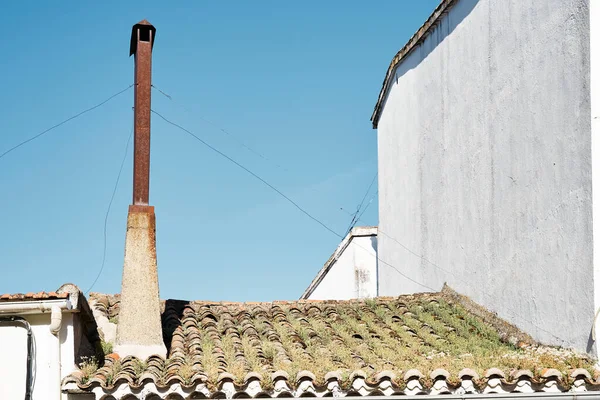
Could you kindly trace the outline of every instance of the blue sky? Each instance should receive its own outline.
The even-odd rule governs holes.
[[[436,7],[438,0],[400,1],[246,1],[182,2],[170,7],[164,2],[71,2],[7,3],[0,14],[0,74],[2,78],[0,152],[129,86],[133,79],[133,59],[128,57],[131,26],[145,17],[157,27],[153,64],[153,83],[174,99],[153,92],[153,108],[169,119],[184,126],[264,178],[341,235],[352,219],[345,211],[355,211],[377,169],[377,143],[369,119],[390,60]],[[180,131],[153,116],[150,201],[156,208],[160,289],[162,298],[257,301],[298,298],[341,240],[316,223],[256,179]],[[0,159],[0,270],[0,293],[54,290],[67,281],[88,289],[102,265],[104,218],[132,124],[132,89],[104,105],[54,130]],[[127,210],[131,201],[132,151],[131,146],[107,224],[106,266],[92,291],[120,292]],[[378,224],[376,196],[359,225]],[[267,158],[261,158],[240,145],[239,140]],[[367,197],[367,202],[375,194],[376,184]],[[219,130],[227,130],[237,141]]]

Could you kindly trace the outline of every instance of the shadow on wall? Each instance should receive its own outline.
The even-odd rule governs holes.
[[[405,74],[419,65],[424,60],[455,30],[480,2],[480,0],[456,0],[456,4],[453,5],[447,15],[442,17],[440,21],[425,38],[422,42],[415,47],[404,59],[397,68],[393,75],[396,82]],[[387,100],[388,91],[385,98],[384,105]]]

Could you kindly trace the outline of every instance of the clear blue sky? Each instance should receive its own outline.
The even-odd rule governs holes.
[[[152,108],[187,128],[265,178],[334,230],[343,234],[351,217],[340,209],[354,211],[377,170],[376,134],[369,120],[389,62],[436,6],[439,0],[399,1],[239,1],[164,2],[155,1],[135,2],[6,2],[0,15],[0,75],[2,79],[0,152],[129,86],[133,79],[133,59],[128,57],[131,26],[145,17],[157,27],[153,64],[153,83],[173,97],[177,104],[154,92]],[[257,301],[298,298],[341,240],[315,223],[263,184],[154,115],[152,122],[152,145],[150,203],[156,207],[158,260],[161,298]],[[95,278],[102,261],[104,218],[132,124],[132,90],[0,159],[0,293],[54,290],[69,281],[86,290]],[[93,291],[115,293],[120,291],[127,209],[131,201],[132,151],[131,147],[109,218],[106,265]],[[269,159],[263,160],[202,119],[214,122]],[[377,225],[377,196],[358,225]],[[376,192],[375,184],[366,201]]]

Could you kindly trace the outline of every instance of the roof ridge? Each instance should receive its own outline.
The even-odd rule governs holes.
[[[427,292],[410,294],[406,294],[395,296],[381,296],[366,298],[359,298],[339,300],[323,299],[325,300],[309,299],[283,300],[259,301],[239,301],[217,300],[191,300],[167,298],[168,299],[161,299],[161,302],[185,302],[193,304],[210,305],[248,305],[289,304],[323,304],[327,303],[336,304],[355,304],[370,302],[386,301],[406,299],[418,299],[424,297],[433,297],[443,295],[442,291],[437,292]],[[91,300],[102,298],[111,298],[120,297],[120,293],[112,294],[107,294],[95,292],[89,294]]]
[[[459,0],[442,0],[425,22],[413,35],[408,41],[394,56],[386,72],[378,98],[371,117],[373,128],[377,128],[378,123],[382,108],[384,102],[389,88],[389,83],[393,72],[398,65],[425,39],[432,29],[436,27],[438,20]]]

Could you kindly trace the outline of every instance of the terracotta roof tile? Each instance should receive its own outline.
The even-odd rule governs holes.
[[[12,294],[4,294],[0,295],[0,302],[26,301],[37,300],[43,300],[64,299],[70,297],[68,292],[59,293],[53,292],[39,292],[37,293],[29,292],[25,294],[20,293]]]
[[[167,360],[154,356],[144,360],[110,354],[99,368],[88,362],[62,383],[64,389],[89,390],[98,386],[107,396],[124,382],[134,391],[150,381],[164,397],[174,389],[184,398],[198,394],[209,397],[267,396],[338,393],[349,395],[385,394],[434,394],[494,391],[566,389],[577,380],[580,389],[590,387],[593,362],[585,357],[561,350],[533,345],[519,348],[504,341],[501,332],[465,307],[443,293],[436,293],[367,300],[335,301],[304,301],[261,303],[194,302],[170,300],[162,303],[163,335],[168,348]],[[116,322],[119,312],[119,296],[92,294],[91,305],[104,317]],[[513,372],[530,369],[534,374]],[[573,378],[568,375],[577,370]]]

